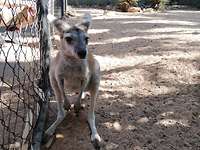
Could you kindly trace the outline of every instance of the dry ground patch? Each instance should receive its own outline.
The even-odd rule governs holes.
[[[95,54],[101,65],[102,77],[96,112],[96,121],[98,130],[107,145],[104,149],[129,150],[200,150],[200,114],[199,110],[200,106],[200,28],[200,11],[195,11],[173,10],[160,13],[154,13],[134,14],[110,12],[103,16],[103,10],[87,9],[78,9],[77,12],[82,13],[89,10],[93,16],[93,22],[90,31],[90,42],[89,47]],[[86,122],[86,118],[87,106],[78,118],[71,111],[62,123],[56,132],[63,135],[55,141],[50,150],[81,150],[89,150],[93,149],[89,136],[89,129]],[[51,103],[50,123],[56,116],[55,104]],[[89,99],[84,101],[86,107],[89,103]]]

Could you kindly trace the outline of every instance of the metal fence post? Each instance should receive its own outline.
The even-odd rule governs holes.
[[[49,0],[48,10],[48,14],[49,13],[53,15],[54,15],[54,10],[55,8],[54,7],[55,3],[54,5],[54,0]],[[52,36],[54,33],[54,27],[52,26],[50,26],[50,32]]]
[[[48,8],[48,0],[38,0],[37,2],[38,22],[40,38],[40,52],[41,70],[41,78],[38,84],[39,86],[42,90],[44,94],[44,100],[40,102],[40,110],[39,117],[37,121],[36,126],[33,133],[33,139],[32,146],[33,150],[40,150],[41,143],[44,130],[45,122],[47,114],[50,90],[50,85],[48,73],[49,72],[50,54],[50,40],[49,36],[50,34],[49,29],[49,25],[47,20]]]
[[[61,17],[65,16],[64,15],[64,0],[60,0],[61,10]]]
[[[68,0],[65,0],[65,13],[69,11],[68,4]]]

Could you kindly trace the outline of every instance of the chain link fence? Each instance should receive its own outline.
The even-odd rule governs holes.
[[[49,31],[46,17],[48,0],[37,1],[33,0],[0,0],[0,80],[0,150],[19,150],[35,149],[39,150],[40,144],[41,143],[46,111],[48,106],[48,89],[49,85],[48,76],[49,54],[49,44],[48,35]]]

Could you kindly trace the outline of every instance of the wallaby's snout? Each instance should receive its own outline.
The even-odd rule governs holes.
[[[88,52],[87,48],[88,44],[88,36],[86,32],[81,29],[80,29],[77,27],[74,27],[78,29],[75,29],[75,32],[73,32],[74,37],[77,37],[74,40],[73,45],[74,43],[74,50],[76,56],[77,54],[78,58],[82,59],[86,59],[87,57]]]
[[[81,59],[85,59],[87,54],[87,51],[85,50],[79,50],[77,53],[78,57]]]

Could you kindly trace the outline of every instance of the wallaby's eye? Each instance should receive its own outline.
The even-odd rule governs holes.
[[[73,37],[65,37],[65,41],[66,40],[68,44],[72,44],[73,39],[71,38]]]
[[[87,45],[88,43],[89,37],[85,37],[85,41]]]

